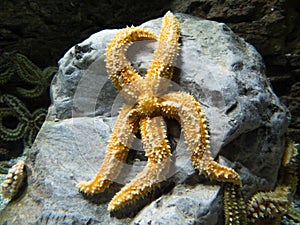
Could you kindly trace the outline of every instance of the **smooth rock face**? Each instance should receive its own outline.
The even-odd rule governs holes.
[[[131,179],[147,163],[142,159],[125,164],[122,172],[111,187],[103,193],[93,197],[84,197],[75,186],[77,182],[93,178],[101,164],[105,155],[106,146],[122,99],[108,78],[105,66],[105,49],[111,38],[116,34],[117,30],[105,30],[93,35],[88,39],[70,49],[59,62],[60,68],[52,83],[51,91],[53,104],[50,108],[48,119],[44,124],[29,154],[27,164],[29,173],[28,186],[23,195],[13,202],[2,212],[0,222],[10,224],[72,224],[140,224],[223,224],[222,185],[197,175],[192,166],[182,137],[178,134],[179,125],[170,123],[168,128],[173,149],[173,163],[167,180],[160,186],[158,195],[154,194],[126,208],[119,213],[111,214],[106,210],[107,204],[120,187]],[[253,47],[246,43],[223,24],[191,17],[181,14],[176,14],[181,26],[181,45],[173,79],[174,91],[184,91],[192,94],[201,103],[210,125],[212,155],[222,164],[232,167],[242,176],[244,198],[249,199],[256,191],[269,190],[274,187],[285,143],[285,134],[289,120],[289,114],[273,92],[264,74],[264,65],[260,56]],[[150,63],[155,43],[145,41],[134,44],[128,51],[128,57],[138,71],[145,71]],[[161,27],[161,19],[156,19],[142,25],[158,34]],[[134,142],[135,156],[143,155],[138,137]]]

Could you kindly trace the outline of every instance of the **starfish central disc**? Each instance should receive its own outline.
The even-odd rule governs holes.
[[[143,113],[143,116],[152,116],[153,114],[153,112],[155,112],[158,106],[158,101],[157,97],[153,96],[146,95],[142,95],[137,104],[137,109]]]

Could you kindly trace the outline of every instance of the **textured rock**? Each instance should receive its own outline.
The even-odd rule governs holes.
[[[285,1],[280,1],[272,0],[268,1],[254,0],[225,0],[221,2],[217,2],[213,0],[174,0],[171,6],[172,10],[179,12],[185,12],[193,15],[202,17],[207,19],[225,22],[237,33],[254,45],[266,56],[283,56],[285,60],[280,62],[283,64],[287,63],[288,57],[285,58],[283,54],[294,52],[292,53],[297,53],[299,44],[299,38],[296,38],[300,31],[297,25],[300,19],[298,10],[300,6],[299,1],[295,0]],[[299,55],[294,57],[299,59]]]
[[[296,82],[298,83],[293,84],[291,88],[291,90],[288,96],[282,96],[281,99],[283,103],[287,106],[292,115],[291,122],[289,128],[289,134],[292,138],[292,139],[297,141],[299,144],[300,140],[300,135],[299,137],[300,131],[299,132],[300,122],[300,82]]]
[[[234,32],[256,47],[256,48],[262,55],[266,64],[266,74],[270,79],[275,92],[279,97],[284,96],[285,99],[291,92],[292,86],[299,81],[300,73],[300,26],[297,25],[300,23],[300,1],[296,0],[283,1],[273,0],[268,1],[254,0],[225,0],[221,1],[209,0],[174,0],[171,4],[172,11],[186,13],[208,19],[226,23]],[[300,141],[300,124],[290,127],[289,132],[298,144]],[[293,117],[298,117],[297,114],[291,113]]]
[[[182,138],[177,135],[178,125],[169,124],[174,153],[172,157],[174,164],[171,168],[168,178],[153,196],[140,201],[118,213],[110,215],[106,209],[107,203],[120,187],[144,167],[146,161],[133,159],[133,164],[125,164],[123,172],[109,189],[103,193],[91,198],[85,198],[79,193],[75,185],[78,181],[92,178],[100,166],[104,156],[105,147],[115,120],[118,107],[122,102],[110,81],[106,72],[104,59],[105,47],[118,30],[106,30],[93,35],[88,39],[70,49],[60,61],[59,71],[51,84],[53,106],[50,107],[48,119],[43,126],[28,157],[28,186],[24,195],[11,204],[2,212],[0,222],[9,221],[8,224],[23,224],[29,222],[36,224],[51,224],[64,223],[71,224],[71,220],[78,224],[150,224],[223,224],[222,191],[221,184],[211,182],[194,172]],[[260,56],[252,46],[246,43],[223,24],[177,14],[181,27],[181,47],[174,75],[174,90],[182,90],[193,94],[201,103],[210,125],[212,153],[216,160],[235,169],[241,176],[243,184],[243,192],[246,199],[259,190],[271,190],[275,184],[285,141],[285,134],[289,119],[289,113],[274,94],[264,74],[265,67]],[[128,57],[137,70],[144,71],[149,65],[155,42],[140,42],[129,48]],[[141,25],[159,33],[161,25],[161,18]],[[133,148],[138,151],[132,156],[139,156],[140,144],[137,138]],[[158,196],[163,195],[158,199],[150,203]],[[125,218],[132,215],[133,219]]]

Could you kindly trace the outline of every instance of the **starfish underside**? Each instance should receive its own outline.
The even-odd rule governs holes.
[[[81,182],[77,185],[81,191],[87,194],[96,194],[104,191],[119,174],[125,161],[135,133],[140,132],[143,145],[148,161],[144,169],[129,183],[122,188],[113,198],[108,206],[108,210],[117,210],[147,194],[162,181],[164,180],[169,169],[171,153],[170,146],[167,138],[166,125],[164,121],[164,117],[174,118],[181,124],[193,165],[200,173],[213,180],[232,183],[237,186],[241,185],[239,175],[232,169],[221,165],[214,161],[210,153],[209,138],[207,122],[199,103],[192,95],[182,92],[160,92],[166,89],[172,76],[178,50],[178,40],[180,32],[179,23],[173,14],[169,12],[163,18],[162,28],[159,37],[149,30],[135,27],[129,27],[117,33],[108,46],[106,53],[107,70],[113,83],[129,103],[123,106],[113,129],[103,164],[93,180]],[[147,74],[143,77],[138,74],[126,59],[125,52],[134,41],[140,40],[158,40],[158,46],[155,51],[152,62],[148,69]]]

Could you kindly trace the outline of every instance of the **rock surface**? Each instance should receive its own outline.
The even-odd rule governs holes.
[[[133,160],[133,164],[125,164],[123,172],[111,187],[103,193],[93,197],[85,197],[80,194],[75,186],[78,181],[93,178],[103,159],[107,142],[116,117],[118,107],[122,102],[109,79],[105,67],[104,56],[106,45],[118,30],[106,30],[95,34],[83,42],[70,49],[59,62],[59,70],[52,83],[52,103],[47,120],[44,124],[28,156],[28,186],[23,195],[11,203],[1,214],[0,222],[10,224],[129,224],[223,224],[222,184],[209,181],[195,172],[189,160],[184,142],[178,133],[179,126],[170,124],[173,146],[173,165],[167,180],[163,182],[158,192],[118,213],[109,214],[106,208],[114,193],[145,165],[144,160]],[[181,46],[173,80],[175,89],[192,93],[201,104],[209,121],[211,136],[212,154],[219,162],[234,168],[241,176],[243,184],[243,192],[246,199],[259,190],[269,190],[274,187],[285,143],[285,134],[289,120],[289,113],[274,94],[264,74],[265,68],[262,59],[253,47],[242,40],[223,24],[199,19],[181,14],[177,14],[181,27]],[[155,42],[140,42],[131,47],[128,52],[128,57],[138,71],[145,71],[149,65]],[[161,19],[156,19],[141,25],[159,33],[161,25]],[[133,148],[139,153],[140,147],[138,137]]]
[[[253,45],[262,55],[266,64],[266,75],[269,77],[275,92],[279,97],[283,96],[292,99],[288,102],[288,108],[291,112],[293,120],[300,120],[299,115],[293,113],[294,107],[289,102],[295,100],[291,93],[294,86],[300,79],[300,26],[297,25],[300,23],[300,1],[296,0],[283,1],[273,0],[268,1],[254,0],[225,0],[221,1],[209,0],[173,0],[170,7],[172,11],[177,12],[186,13],[206,19],[223,22],[227,25],[237,34]],[[290,127],[289,132],[289,136],[298,143],[300,142],[300,126],[299,123]]]

